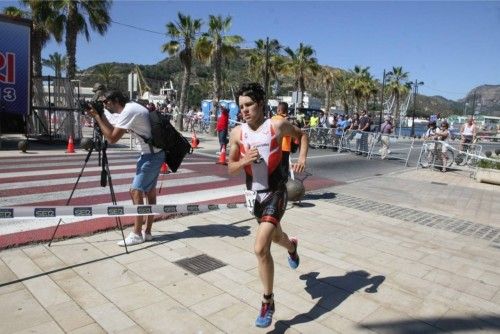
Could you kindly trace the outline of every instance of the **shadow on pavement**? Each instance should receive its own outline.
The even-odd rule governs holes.
[[[378,332],[397,334],[409,333],[430,334],[449,332],[462,332],[460,331],[473,332],[487,330],[495,330],[496,333],[500,328],[500,316],[490,315],[488,316],[477,316],[466,318],[459,317],[439,318],[430,318],[416,319],[388,322],[369,323],[361,324],[359,328],[366,328]]]
[[[187,230],[181,232],[177,232],[170,234],[166,234],[159,236],[154,236],[154,241],[162,242],[183,239],[205,237],[232,237],[236,238],[250,235],[250,226],[243,226],[239,227],[221,224],[211,224],[207,225],[188,226]],[[162,231],[158,231],[168,233],[168,231]]]
[[[289,320],[280,320],[275,323],[275,328],[268,333],[283,333],[291,326],[312,321],[318,318],[324,314],[331,311],[341,304],[346,299],[357,291],[365,287],[364,291],[368,293],[376,293],[378,288],[385,281],[385,276],[378,275],[371,277],[369,273],[363,270],[348,272],[343,276],[331,276],[322,278],[318,278],[319,272],[313,272],[299,276],[301,280],[305,280],[306,285],[305,290],[310,294],[312,299],[319,299],[312,309],[305,313],[300,314]]]
[[[323,193],[314,193],[306,194],[303,198],[303,200],[310,200],[329,199],[334,199],[336,196],[336,194],[331,192],[325,192]]]
[[[217,224],[190,226],[187,231],[184,231],[157,237],[154,238],[153,242],[142,243],[147,246],[138,248],[131,250],[129,248],[129,253],[132,253],[159,246],[171,241],[185,238],[206,237],[211,237],[215,236],[220,237],[225,237],[225,236],[237,238],[246,236],[250,234],[250,226],[245,226],[239,227],[232,225]],[[75,268],[101,261],[127,255],[124,250],[123,252],[71,265],[29,276],[21,278],[8,282],[0,283],[0,288],[6,286],[45,276],[66,270]],[[123,250],[123,248],[116,246],[118,250]]]

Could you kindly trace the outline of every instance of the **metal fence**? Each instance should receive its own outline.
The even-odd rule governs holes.
[[[482,155],[483,151],[483,146],[477,143],[471,144],[462,144],[458,142],[430,141],[424,141],[422,145],[417,163],[417,168],[436,168],[445,171],[449,169],[468,171],[470,176],[475,178],[478,168],[478,164],[481,159],[486,159],[486,157]]]
[[[71,134],[76,141],[82,137],[82,126],[86,121],[85,117],[78,110],[78,89],[71,80],[64,78],[38,77],[33,78],[33,88],[32,111],[27,120],[27,128],[29,136],[39,136],[46,137],[50,140],[56,139],[67,140]]]

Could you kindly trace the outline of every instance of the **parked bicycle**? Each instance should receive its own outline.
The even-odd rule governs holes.
[[[475,167],[479,161],[477,157],[481,151],[481,146],[476,144],[475,145],[475,141],[472,143],[464,143],[463,145],[464,151],[459,151],[455,158],[455,163],[460,166],[464,166],[466,165],[470,167]]]
[[[442,166],[442,156],[441,145],[447,145],[446,152],[446,166],[443,167],[449,168],[454,162],[455,158],[455,154],[453,149],[447,144],[443,142],[424,142],[422,146],[421,156],[419,160],[422,167],[425,168],[432,166]]]

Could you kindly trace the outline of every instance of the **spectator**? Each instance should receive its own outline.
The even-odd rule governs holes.
[[[442,167],[442,172],[446,172],[447,158],[447,154],[446,154],[448,146],[449,129],[449,125],[447,121],[443,120],[441,123],[441,127],[436,130],[435,135],[435,140],[439,140],[439,145],[436,145],[437,150],[440,146],[441,149]]]
[[[306,126],[305,115],[303,110],[301,109],[299,109],[297,114],[296,115],[296,122],[298,127],[301,128]]]
[[[220,147],[220,151],[218,152],[222,152],[223,148],[226,146],[227,142],[228,131],[229,119],[229,113],[226,107],[221,105],[220,110],[220,114],[217,120],[216,129],[218,136]]]
[[[318,127],[319,122],[319,118],[317,114],[318,113],[313,113],[313,114],[310,118],[309,122],[309,126],[312,128],[314,128]]]
[[[328,124],[328,120],[326,115],[325,115],[323,111],[322,112],[321,110],[320,115],[318,122],[318,127],[323,128],[329,128]]]
[[[427,139],[434,140],[434,138],[436,131],[437,126],[435,121],[431,121],[433,122],[429,122],[427,126],[427,129],[424,135],[424,139]]]
[[[369,117],[367,114],[366,110],[363,110],[362,115],[359,122],[359,129],[361,132],[361,137],[359,143],[359,149],[357,153],[357,154],[367,156],[368,152],[368,133],[370,130],[371,122]]]
[[[289,172],[289,162],[292,142],[292,138],[289,136],[283,136],[281,144],[282,156],[281,160],[284,171],[288,174]],[[285,102],[280,102],[278,105],[276,115],[271,118],[274,120],[278,120],[280,121],[287,120],[288,112],[288,104]]]
[[[337,123],[335,131],[335,135],[334,150],[340,151],[340,141],[343,135],[344,135],[344,131],[349,127],[349,123],[348,122],[343,114],[341,114],[337,116]]]
[[[391,119],[391,116],[387,115],[386,117],[385,115],[385,121],[381,126],[381,132],[380,130],[382,148],[380,149],[381,157],[382,160],[386,159],[387,155],[391,152],[389,150],[390,142],[390,135],[393,131],[393,127]]]
[[[476,138],[477,130],[476,126],[475,126],[473,117],[471,116],[470,116],[467,121],[464,125],[463,124],[460,131],[461,137],[461,141],[460,150],[464,151],[464,144],[470,144],[474,142]]]

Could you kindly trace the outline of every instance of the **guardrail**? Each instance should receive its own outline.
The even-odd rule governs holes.
[[[478,168],[478,162],[482,159],[492,160],[482,155],[483,148],[481,144],[464,144],[441,141],[424,141],[421,148],[416,168],[438,168],[444,171],[448,169],[455,169],[468,171],[471,177],[475,178]]]

